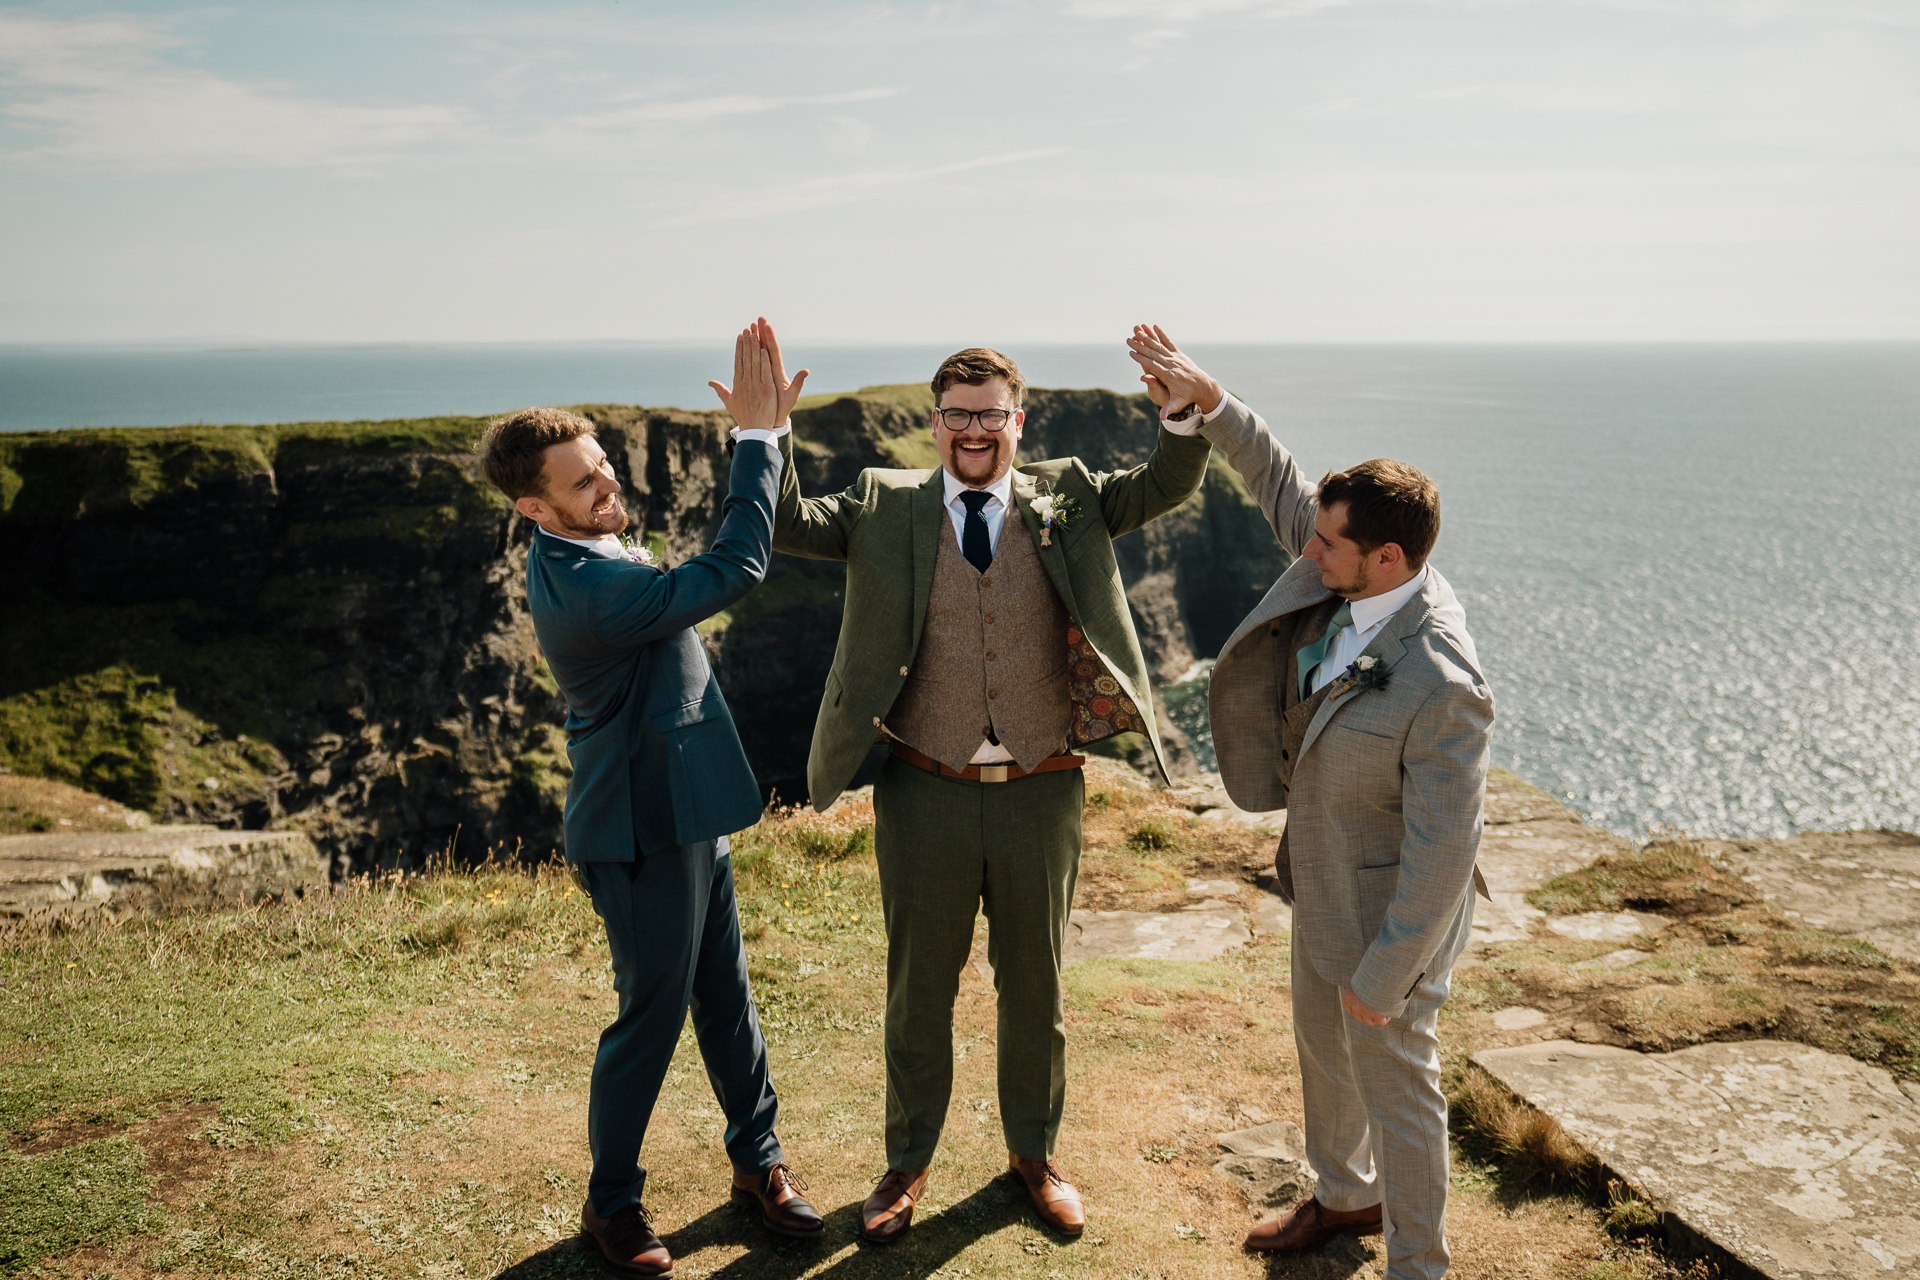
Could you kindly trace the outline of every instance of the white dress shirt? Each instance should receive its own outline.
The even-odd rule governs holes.
[[[549,537],[591,549],[611,558],[625,558],[626,553],[618,535],[609,534],[596,539],[587,540],[567,537],[542,529]]]
[[[1175,421],[1162,417],[1159,424],[1173,434],[1184,436],[1192,436],[1198,433],[1201,426],[1217,418],[1224,411],[1231,394],[1223,394],[1221,400],[1212,410],[1197,412],[1180,421]]]
[[[1336,634],[1322,661],[1309,678],[1311,691],[1316,692],[1344,672],[1383,629],[1387,621],[1421,590],[1427,576],[1427,566],[1405,584],[1382,594],[1349,602],[1353,622]]]
[[[1011,469],[996,481],[981,490],[991,496],[981,509],[981,515],[987,526],[990,548],[997,550],[997,544],[1011,500]],[[958,497],[971,488],[943,469],[943,479],[945,500],[957,541],[964,550],[965,543],[964,526],[968,510]]]

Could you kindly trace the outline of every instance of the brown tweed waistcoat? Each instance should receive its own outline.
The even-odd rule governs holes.
[[[887,717],[887,728],[903,742],[955,769],[963,768],[991,732],[1026,770],[1065,748],[1073,711],[1068,679],[1069,619],[1018,513],[1010,510],[988,573],[980,574],[964,556],[949,521],[942,520],[932,591],[920,646],[903,687]]]

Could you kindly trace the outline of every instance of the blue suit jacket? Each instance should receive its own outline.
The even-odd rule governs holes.
[[[769,564],[773,511],[783,459],[776,447],[749,440],[736,447],[720,531],[710,550],[667,572],[537,532],[528,556],[528,598],[540,647],[568,703],[568,751],[573,770],[564,817],[566,854],[572,861],[623,861],[739,831],[759,820],[762,796],[694,626],[737,601],[762,580]]]

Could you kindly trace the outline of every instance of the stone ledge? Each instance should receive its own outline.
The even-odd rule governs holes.
[[[220,903],[232,904],[279,897],[329,883],[328,865],[304,833],[225,830],[202,826],[161,826],[139,831],[41,834],[0,837],[0,918],[25,918],[100,908],[145,909]]]
[[[1473,1060],[1518,1096],[1558,1121],[1571,1136],[1666,1215],[1671,1242],[1683,1248],[1696,1236],[1771,1280],[1864,1280],[1914,1275],[1920,1262],[1920,1109],[1885,1070],[1799,1044],[1776,1041],[1705,1044],[1661,1056],[1568,1040],[1476,1053]]]

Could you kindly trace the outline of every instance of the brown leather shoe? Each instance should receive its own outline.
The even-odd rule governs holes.
[[[1024,1183],[1037,1216],[1053,1231],[1076,1237],[1084,1231],[1086,1220],[1084,1206],[1078,1192],[1065,1178],[1056,1160],[1039,1161],[1026,1160],[1009,1153],[1009,1167]]]
[[[790,1237],[815,1237],[823,1232],[824,1224],[820,1215],[802,1195],[802,1187],[797,1177],[784,1162],[761,1172],[734,1171],[731,1198],[736,1205],[758,1214],[764,1226],[771,1231]]]
[[[668,1250],[653,1230],[647,1212],[639,1205],[630,1205],[614,1212],[609,1219],[600,1219],[588,1201],[582,1208],[582,1228],[596,1243],[606,1264],[618,1275],[659,1280],[670,1280],[674,1273],[674,1265]]]
[[[1257,1252],[1289,1252],[1313,1248],[1336,1236],[1345,1235],[1361,1236],[1382,1233],[1382,1208],[1377,1204],[1358,1211],[1338,1211],[1325,1208],[1312,1196],[1300,1202],[1287,1216],[1258,1225],[1242,1244],[1244,1249]]]
[[[914,1207],[924,1191],[930,1172],[925,1169],[912,1173],[889,1169],[864,1203],[862,1211],[862,1237],[873,1243],[890,1243],[905,1234],[910,1225]]]

